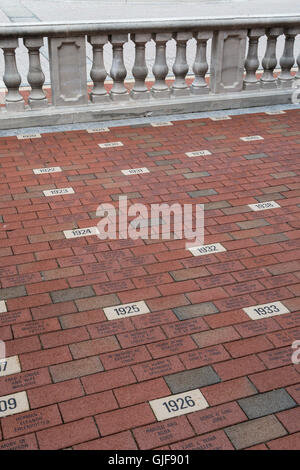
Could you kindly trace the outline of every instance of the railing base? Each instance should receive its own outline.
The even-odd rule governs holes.
[[[94,104],[90,104],[85,106],[67,107],[50,107],[42,109],[28,109],[23,112],[13,113],[7,112],[4,108],[0,113],[0,129],[8,129],[34,127],[89,122],[97,122],[120,119],[155,116],[170,114],[175,114],[243,108],[259,106],[266,106],[282,104],[290,104],[292,93],[296,90],[292,88],[277,89],[275,90],[260,90],[255,92],[244,91],[239,93],[223,94],[194,95],[189,97],[162,99],[152,99],[146,102],[145,101],[131,100],[125,103]]]

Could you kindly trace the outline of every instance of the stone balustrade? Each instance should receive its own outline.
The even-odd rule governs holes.
[[[19,26],[6,25],[0,29],[0,46],[4,55],[5,70],[1,71],[7,90],[4,106],[0,108],[0,128],[21,127],[59,123],[98,121],[115,118],[210,110],[289,103],[295,80],[300,78],[300,51],[294,48],[295,38],[300,32],[300,17],[276,17],[255,19],[197,20],[155,21],[131,23],[117,22],[113,23],[56,25],[46,24]],[[21,79],[16,59],[16,50],[21,39],[28,51],[29,64],[27,79],[31,89],[26,106],[20,90]],[[43,87],[45,79],[40,60],[40,50],[46,37],[48,41],[51,87],[51,104],[47,100]],[[135,61],[131,72],[135,83],[130,87],[126,86],[126,77],[128,73],[124,64],[124,46],[130,39],[135,45]],[[169,71],[166,59],[166,45],[172,38],[176,43],[176,55],[172,69],[173,81],[166,80]],[[146,44],[152,40],[155,45],[155,60],[152,68],[153,80],[147,81],[148,71],[146,57]],[[90,73],[93,86],[89,94],[87,85],[86,54],[87,42],[92,46],[93,61]],[[104,68],[103,47],[109,43],[112,47],[112,65],[109,71]],[[259,42],[263,36],[267,38],[261,73],[257,73],[260,63],[258,57]],[[188,65],[186,51],[189,40],[196,43],[194,63]],[[278,62],[276,54],[277,38],[282,35],[285,39],[284,50]],[[187,81],[188,66],[192,68],[194,75]],[[107,79],[113,80],[110,90],[104,85]],[[207,48],[210,47],[210,65],[207,58]],[[293,67],[296,73],[290,73]],[[279,68],[279,73],[273,72]]]

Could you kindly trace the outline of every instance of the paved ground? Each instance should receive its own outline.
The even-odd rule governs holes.
[[[98,21],[127,19],[133,21],[139,18],[179,18],[188,17],[193,18],[222,17],[268,16],[273,15],[300,15],[298,0],[268,0],[264,2],[257,0],[199,0],[161,0],[157,1],[143,0],[54,0],[0,0],[0,23],[34,23],[43,22]],[[19,71],[22,77],[22,84],[27,85],[28,62],[27,51],[21,43],[17,53],[17,59]],[[134,59],[134,44],[130,42],[124,47],[125,57],[125,63],[128,73],[127,78],[132,78],[131,72]],[[50,80],[47,42],[41,50],[41,57],[42,67],[46,77],[46,84],[50,84]],[[175,59],[176,49],[175,40],[168,42],[167,51],[167,60],[169,68],[169,76],[172,76],[172,67]],[[147,46],[147,63],[149,71],[149,77],[153,77],[152,70],[155,54],[155,46],[152,40]],[[195,41],[191,40],[188,44],[187,56],[191,75],[195,52]],[[106,70],[110,71],[112,59],[111,45],[106,45],[104,49],[104,55]],[[92,50],[87,44],[87,79],[91,80],[89,74],[92,64]],[[279,62],[284,46],[284,40],[283,36],[278,39],[277,58]],[[260,61],[265,53],[266,40],[263,36],[260,41],[259,55]],[[1,72],[4,68],[2,50],[0,56],[0,87],[4,87]],[[296,39],[295,56],[300,53],[300,36]],[[210,60],[210,54],[208,49],[208,60]]]
[[[61,449],[150,449],[300,449],[300,366],[292,363],[292,342],[300,339],[299,188],[300,110],[290,110],[283,114],[271,116],[263,113],[235,116],[231,120],[215,121],[209,119],[177,121],[168,127],[136,126],[113,127],[106,133],[88,133],[84,130],[43,134],[40,138],[28,140],[6,137],[0,138],[1,188],[1,241],[0,338],[5,341],[9,358],[18,356],[22,368],[17,371],[18,359],[9,359],[6,370],[0,371],[0,400],[2,413],[18,413],[0,419],[0,448]],[[128,194],[132,203],[176,202],[205,204],[205,244],[221,243],[227,251],[195,257],[185,249],[185,241],[101,241],[95,236],[66,239],[63,231],[96,226],[95,210],[100,202],[117,202],[118,194]],[[149,313],[109,321],[103,309],[117,305],[145,301]],[[43,190],[72,186],[75,195],[44,197]],[[148,402],[161,398],[165,405],[160,406],[168,418],[158,422]],[[281,207],[255,212],[247,205],[275,200]],[[150,173],[124,177],[121,169],[147,167]],[[60,165],[63,172],[35,175],[33,169]],[[243,309],[267,303],[265,310],[256,312],[257,320],[252,320]],[[200,391],[210,408],[194,411],[201,401],[192,397]],[[203,149],[209,150],[212,155],[190,158],[184,153]],[[124,146],[101,150],[98,143],[121,141]],[[239,137],[259,135],[264,139],[246,142]],[[181,400],[171,402],[169,396],[183,393]]]

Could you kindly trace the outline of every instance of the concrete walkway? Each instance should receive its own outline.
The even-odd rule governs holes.
[[[98,21],[127,19],[131,20],[145,18],[160,19],[164,18],[227,17],[261,16],[278,15],[296,15],[300,13],[299,0],[288,0],[284,2],[280,0],[268,0],[264,2],[257,0],[208,0],[162,0],[158,1],[146,0],[62,0],[10,0],[0,0],[0,23],[28,23],[70,21]],[[18,65],[22,78],[22,84],[27,85],[28,58],[26,49],[22,45],[17,52]],[[134,46],[132,42],[125,46],[125,62],[128,72],[127,78],[132,78],[131,71],[134,58]],[[149,71],[149,77],[153,77],[151,70],[154,62],[155,46],[153,42],[147,44],[147,63]],[[167,49],[167,59],[171,76],[176,49],[174,41],[169,41]],[[42,65],[46,78],[46,84],[50,82],[47,44],[42,50]],[[189,73],[192,73],[192,66],[195,53],[195,41],[189,41],[187,57],[190,67]],[[111,65],[111,46],[107,45],[104,50],[105,64],[109,72]],[[87,60],[88,80],[92,62],[92,51],[88,45],[87,52]],[[265,50],[265,37],[260,40],[259,56],[261,60]],[[278,61],[282,53],[284,40],[282,36],[279,40],[277,55]],[[3,71],[3,55],[1,51],[0,56],[0,72]],[[296,52],[300,53],[300,37],[296,43]],[[2,80],[2,73],[0,73],[0,87],[4,87]]]

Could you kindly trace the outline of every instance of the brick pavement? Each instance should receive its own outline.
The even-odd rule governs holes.
[[[104,133],[89,133],[85,130],[43,134],[40,138],[25,140],[9,137],[0,138],[1,191],[0,338],[5,342],[8,361],[0,363],[0,417],[0,449],[220,449],[299,449],[300,365],[292,363],[292,343],[300,338],[299,190],[300,110],[291,110],[279,115],[256,114],[232,116],[231,120],[215,121],[208,119],[173,122],[172,126],[154,128],[150,125],[115,127]],[[64,231],[95,226],[98,220],[95,215],[98,204],[107,202],[117,205],[119,195],[128,194],[131,203],[201,203],[205,205],[205,244],[221,243],[226,251],[197,257],[185,248],[185,240],[100,240],[95,235],[66,239]],[[107,320],[106,308],[144,300],[148,313],[125,318]],[[154,414],[152,400],[165,399],[163,407],[169,419],[162,419]],[[75,193],[48,197],[42,191],[72,187]],[[255,211],[247,205],[275,201],[280,207]],[[200,390],[208,407],[199,410],[191,397]],[[125,176],[121,169],[148,167],[149,173]],[[47,174],[34,174],[33,169],[59,166],[63,171]],[[98,143],[122,141],[123,147],[99,148]],[[210,155],[189,158],[185,153],[207,149]],[[241,141],[241,137],[258,135],[264,140]],[[257,309],[253,319],[245,311],[249,306]]]

